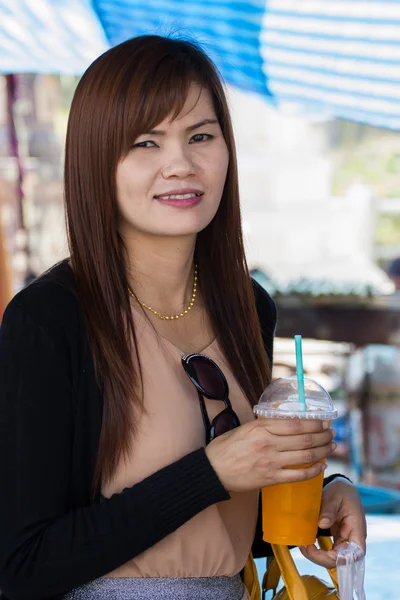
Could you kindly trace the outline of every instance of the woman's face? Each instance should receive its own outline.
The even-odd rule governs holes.
[[[199,85],[192,84],[184,107],[180,115],[170,123],[169,117],[156,126],[153,131],[142,133],[136,140],[132,140],[132,147],[128,154],[119,163],[116,174],[116,180],[119,215],[119,230],[123,236],[136,232],[159,236],[184,236],[196,234],[202,230],[210,223],[217,212],[222,195],[227,173],[229,159],[228,150],[220,128],[209,92],[205,90],[200,91]]]

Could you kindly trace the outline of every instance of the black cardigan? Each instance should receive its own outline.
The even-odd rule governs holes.
[[[158,542],[208,506],[230,498],[211,466],[202,447],[111,498],[92,502],[91,487],[102,419],[102,394],[96,383],[92,359],[81,309],[75,293],[73,272],[65,261],[16,295],[7,308],[0,331],[0,587],[10,600],[36,600],[59,597],[71,589],[109,573]],[[254,281],[254,288],[266,349],[272,360],[272,344],[276,321],[276,306],[266,292]],[[261,523],[259,518],[253,550],[255,556],[267,556],[271,549],[262,540]]]

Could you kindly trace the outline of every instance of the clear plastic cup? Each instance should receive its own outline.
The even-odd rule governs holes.
[[[273,485],[262,489],[263,538],[267,543],[298,546],[314,544],[316,539],[321,501],[323,481],[323,471],[319,476],[305,481]],[[322,386],[312,379],[304,378],[304,386],[306,406],[299,402],[298,382],[296,377],[279,378],[266,388],[254,410],[258,418],[316,420],[331,422],[337,415],[329,394]],[[291,468],[301,468],[305,465],[295,467],[286,465]]]

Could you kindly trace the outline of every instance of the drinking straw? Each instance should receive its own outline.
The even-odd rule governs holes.
[[[295,342],[296,364],[296,371],[298,387],[298,397],[301,411],[306,411],[306,403],[304,383],[304,371],[303,367],[302,344],[302,335],[294,335]]]

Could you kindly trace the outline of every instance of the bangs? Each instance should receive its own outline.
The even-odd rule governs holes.
[[[147,72],[146,77],[139,83],[136,74],[131,74],[131,81],[135,81],[135,86],[129,85],[125,103],[123,124],[124,130],[122,137],[124,141],[122,152],[127,153],[130,149],[135,139],[143,133],[153,129],[164,120],[170,116],[170,122],[176,119],[183,110],[192,84],[197,84],[199,88],[199,93],[196,104],[204,88],[211,92],[210,82],[206,80],[203,73],[194,64],[188,64],[187,56],[182,56],[182,60],[177,60],[176,56],[169,55],[163,58],[160,62]]]

